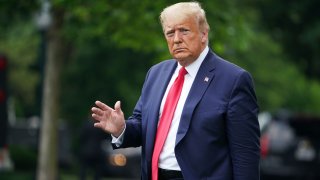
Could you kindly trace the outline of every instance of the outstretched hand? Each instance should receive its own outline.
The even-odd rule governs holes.
[[[97,107],[92,107],[92,117],[98,122],[94,123],[94,127],[100,128],[106,132],[111,134],[116,137],[120,136],[120,135],[123,131],[125,127],[125,124],[124,115],[121,109],[121,105],[119,100],[115,104],[114,109],[113,109],[107,105],[99,101],[96,101],[95,103]]]

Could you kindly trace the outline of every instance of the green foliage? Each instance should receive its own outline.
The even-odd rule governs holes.
[[[99,0],[94,3],[88,2],[77,3],[74,1],[75,4],[71,3],[65,6],[65,11],[68,12],[68,26],[66,26],[66,32],[72,41],[82,42],[91,39],[99,38],[105,41],[105,43],[111,43],[120,48],[128,48],[142,52],[164,51],[164,44],[161,28],[158,22],[158,18],[162,3],[158,3],[149,1],[141,1],[139,4],[134,1],[108,1]]]
[[[299,68],[306,76],[320,80],[320,60],[319,62],[320,54],[320,13],[319,9],[320,1],[316,0],[303,1],[297,0],[286,1],[271,0],[267,1],[260,1],[256,6],[259,10],[261,14],[261,18],[263,27],[268,30],[271,36],[279,42],[285,50],[291,61],[298,65]]]
[[[30,172],[22,171],[18,171],[20,172],[15,171],[13,172],[1,172],[0,175],[0,179],[9,180],[32,180],[36,179],[34,177],[34,173],[29,171]]]
[[[36,32],[34,25],[29,21],[24,22],[20,21],[15,23],[13,27],[7,30],[3,30],[0,36],[0,52],[5,54],[8,58],[9,62],[9,69],[8,73],[9,89],[10,97],[12,97],[18,111],[18,116],[23,116],[27,114],[27,111],[32,111],[32,107],[34,108],[36,101],[36,87],[39,82],[40,78],[36,68],[36,63],[39,44],[39,38]]]
[[[214,25],[211,32],[214,33],[212,46],[215,51],[223,57],[248,70],[252,75],[254,79],[259,103],[262,111],[275,111],[280,108],[283,108],[299,112],[306,112],[316,114],[320,111],[319,95],[320,89],[320,85],[318,81],[313,81],[306,78],[292,62],[291,63],[279,43],[274,41],[261,27],[259,15],[255,8],[243,2],[231,1],[227,1],[221,4],[208,3],[207,10],[207,15],[211,26]],[[217,17],[211,20],[210,17]],[[224,9],[220,13],[219,9]],[[218,6],[226,7],[224,8]],[[213,12],[216,14],[211,14]]]
[[[144,80],[145,74],[150,66],[165,59],[170,58],[158,18],[160,12],[164,7],[178,1],[163,0],[159,1],[149,1],[145,0],[137,2],[133,0],[119,1],[110,1],[100,0],[92,1],[70,0],[52,0],[52,7],[60,9],[65,14],[63,32],[70,49],[68,53],[64,64],[61,95],[61,116],[74,124],[81,118],[86,118],[95,100],[100,99],[110,105],[114,104],[116,100],[121,100],[126,116],[130,114],[140,93],[141,86]],[[268,1],[227,1],[203,1],[202,6],[206,11],[211,30],[209,34],[210,46],[217,54],[247,69],[253,75],[261,111],[267,110],[272,111],[281,108],[288,108],[295,111],[310,112],[315,113],[320,112],[319,97],[320,87],[318,79],[310,80],[301,71],[305,65],[298,66],[292,62],[296,49],[291,46],[291,51],[278,40],[286,37],[286,27],[290,30],[292,23],[281,23],[282,11],[289,22],[296,22],[303,23],[301,19],[303,14],[311,4],[306,2],[304,6],[290,6],[290,11],[283,11],[288,6],[283,6],[284,2]],[[21,116],[26,111],[34,112],[35,95],[36,87],[39,83],[39,72],[35,72],[31,67],[36,63],[39,43],[39,38],[31,20],[22,23],[16,19],[31,17],[35,7],[39,7],[35,2],[29,5],[22,3],[13,22],[9,23],[3,15],[15,8],[11,2],[2,7],[0,24],[10,25],[7,30],[1,29],[0,49],[9,55],[11,68],[10,77],[11,91],[14,98],[21,110]],[[301,51],[312,50],[312,59],[320,58],[316,53],[319,46],[317,38],[319,23],[312,18],[298,37],[299,42],[307,44],[309,48],[300,48]],[[293,34],[289,39],[296,39]],[[269,29],[265,27],[274,27]]]
[[[14,166],[16,170],[33,170],[36,168],[37,158],[37,154],[36,149],[24,146],[18,145],[13,145],[11,146],[10,147],[10,155],[14,163]]]
[[[1,0],[0,3],[0,25],[1,23],[0,30],[11,26],[12,25],[14,26],[16,22],[22,19],[26,20],[26,19],[30,18],[30,17],[35,10],[37,10],[39,4],[37,3],[40,1],[33,0],[29,1],[21,0],[12,0],[8,1],[4,0]]]
[[[69,119],[76,120],[87,117],[91,106],[93,106],[95,100],[102,100],[112,106],[116,100],[122,100],[122,107],[128,116],[131,112],[139,96],[140,91],[147,69],[155,62],[160,60],[155,57],[163,55],[162,53],[168,54],[167,49],[158,20],[158,15],[161,8],[160,3],[150,2],[146,1],[138,5],[134,1],[116,2],[98,1],[94,3],[79,3],[76,5],[71,3],[65,6],[68,16],[66,20],[68,24],[65,29],[66,37],[73,42],[74,53],[71,60],[66,68],[65,79],[62,92],[69,98],[63,105],[63,112]],[[74,97],[71,102],[71,97]]]
[[[130,114],[138,98],[144,77],[152,62],[148,60],[148,54],[144,54],[128,49],[113,48],[112,43],[108,46],[101,45],[105,43],[102,40],[96,39],[92,41],[77,47],[79,51],[72,61],[69,62],[63,77],[62,94],[62,109],[68,119],[75,122],[84,119],[88,116],[90,109],[94,104],[95,100],[101,100],[112,106],[118,100],[122,100],[122,107],[127,116]]]

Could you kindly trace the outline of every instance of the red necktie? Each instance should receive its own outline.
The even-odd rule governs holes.
[[[178,75],[168,93],[163,109],[159,124],[157,130],[157,131],[154,148],[152,159],[152,180],[158,180],[158,163],[160,152],[161,152],[169,130],[178,101],[181,93],[184,81],[184,77],[187,73],[186,69],[183,66],[179,71],[179,75]]]

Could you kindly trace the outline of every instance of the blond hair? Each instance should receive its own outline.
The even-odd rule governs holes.
[[[196,18],[194,19],[198,22],[199,28],[202,31],[209,31],[210,29],[209,25],[207,22],[205,12],[202,8],[199,2],[180,2],[167,7],[161,12],[160,16],[160,20],[162,27],[163,28],[164,28],[164,24],[167,20],[166,18],[169,12],[173,13],[174,11],[175,16],[183,18]]]

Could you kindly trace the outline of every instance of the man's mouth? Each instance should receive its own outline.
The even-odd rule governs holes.
[[[178,48],[173,50],[175,51],[173,52],[178,53],[186,50],[184,49],[186,48]]]

